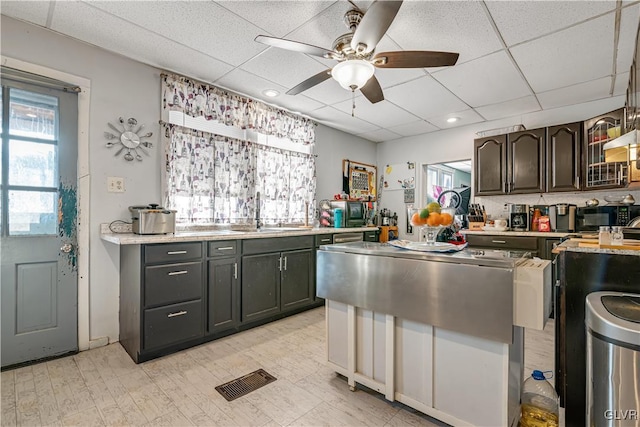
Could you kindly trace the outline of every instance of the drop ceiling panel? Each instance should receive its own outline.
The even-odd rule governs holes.
[[[463,126],[466,125],[483,121],[483,118],[471,109],[466,110],[452,113],[449,113],[435,117],[429,119],[429,122],[442,129],[445,129]],[[450,123],[446,120],[452,117],[456,117],[459,119],[456,122]]]
[[[501,103],[479,107],[474,110],[488,120],[496,120],[502,118],[525,114],[537,111],[541,109],[535,97],[532,94],[531,96],[527,96],[513,100],[506,101]]]
[[[4,15],[27,21],[42,26],[46,25],[50,5],[51,1],[6,1],[2,0],[0,8],[0,12]]]
[[[613,96],[623,95],[626,96],[627,89],[629,86],[629,72],[624,72],[626,73],[621,73],[617,74],[615,79]]]
[[[613,10],[616,5],[616,1],[583,1],[579,2],[580,7],[576,7],[576,1],[487,1],[486,5],[508,47],[518,43],[555,32],[595,16]]]
[[[406,1],[402,5],[396,18],[387,32],[389,36],[405,50],[430,50],[456,52],[460,53],[459,63],[462,63],[498,50],[503,47],[490,24],[480,2],[462,1]]]
[[[379,129],[374,131],[360,134],[356,135],[365,139],[376,142],[381,142],[393,140],[401,138],[402,136],[396,133],[390,131],[386,129]]]
[[[327,105],[331,105],[351,98],[352,94],[340,86],[334,79],[330,78],[324,82],[317,85],[301,93],[310,98]]]
[[[231,11],[246,20],[254,23],[260,28],[270,35],[283,38],[289,33],[311,19],[316,15],[322,12],[333,4],[333,1],[307,1],[303,2],[283,1],[271,1],[267,2],[249,1],[224,1],[217,4]]]
[[[313,19],[305,23],[295,30],[288,34],[285,38],[321,47],[328,49],[332,49],[334,40],[341,35],[350,31],[343,21],[345,13],[352,8],[348,2],[344,1],[339,1],[324,10]],[[308,2],[300,2],[305,5]]]
[[[500,51],[481,58],[442,70],[431,75],[437,80],[452,91],[456,95],[472,107],[497,103],[522,97],[532,93],[506,52]]]
[[[469,107],[430,76],[426,76],[421,78],[390,88],[385,91],[385,98],[395,104],[400,106],[421,118],[426,119],[430,117],[436,117],[447,111],[460,111]]]
[[[612,13],[585,23],[542,38],[519,45],[510,49],[513,56],[523,73],[535,92],[542,92],[593,80],[611,74],[613,63],[613,36],[614,14]]]
[[[599,79],[562,88],[538,94],[538,98],[543,108],[548,109],[564,106],[582,103],[591,100],[604,98],[609,96],[612,81],[611,77],[605,77]]]
[[[355,113],[356,117],[366,117],[366,120],[379,126],[384,128],[396,125],[413,122],[420,118],[402,109],[388,101],[384,100],[374,104],[370,103],[364,96],[360,95],[355,98]],[[351,114],[353,102],[349,99],[340,103],[335,104],[332,106],[348,114]]]
[[[153,2],[135,1],[99,1],[90,3],[91,6],[96,7],[165,37],[169,38],[216,58],[223,58],[224,62],[234,65],[239,65],[264,49],[264,45],[252,41],[262,30],[226,9],[210,1],[202,1],[188,2],[186,8],[184,2],[168,1]]]
[[[354,134],[359,134],[373,131],[378,129],[380,127],[365,121],[357,117],[353,117],[349,114],[343,112],[332,107],[327,106],[313,111],[312,116],[328,126],[342,130]]]
[[[271,47],[262,53],[241,66],[240,68],[271,81],[290,89],[312,76],[326,69],[323,65],[312,59],[306,55],[296,52]]]
[[[618,50],[617,52],[616,73],[628,72],[633,62],[634,48],[636,44],[636,37],[640,20],[640,3],[636,3],[636,4],[623,8],[621,12],[620,30]]]
[[[409,123],[403,125],[390,127],[387,129],[404,137],[414,136],[427,133],[435,131],[439,129],[431,124],[423,120]]]
[[[212,82],[231,70],[232,67],[215,59],[154,34],[102,11],[82,3],[62,2],[57,2],[51,28],[56,31],[85,41],[116,53],[159,68],[181,73],[185,73],[185,64],[189,64],[188,76],[208,82]],[[135,44],[131,44],[131,40],[136,40]],[[171,51],[171,55],[166,54]]]

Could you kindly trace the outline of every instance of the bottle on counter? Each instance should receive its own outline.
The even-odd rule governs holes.
[[[611,245],[611,237],[610,228],[607,226],[600,226],[599,228],[598,243],[600,245]]]
[[[542,215],[540,209],[536,208],[534,211],[532,220],[531,229],[533,231],[538,231],[540,218]]]
[[[554,388],[546,379],[544,373],[538,370],[534,370],[529,378],[526,379],[523,385],[521,400],[521,412],[520,427],[557,427],[559,424],[559,398]]]

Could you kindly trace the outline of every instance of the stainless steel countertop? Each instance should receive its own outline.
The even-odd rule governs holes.
[[[513,250],[466,248],[460,251],[448,253],[438,252],[421,252],[408,250],[395,247],[386,243],[379,243],[363,241],[339,244],[323,245],[319,249],[332,252],[339,252],[399,258],[434,261],[451,263],[479,265],[497,267],[513,268],[519,259],[531,257],[530,252],[526,251],[517,251]]]

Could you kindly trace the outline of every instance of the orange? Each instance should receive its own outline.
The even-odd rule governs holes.
[[[453,220],[452,216],[448,213],[442,213],[441,216],[441,225],[445,225],[446,226],[450,225],[453,221]]]
[[[411,220],[410,222],[415,225],[417,225],[421,224],[420,212],[417,212],[412,215]]]
[[[435,212],[431,212],[428,217],[427,220],[427,225],[431,226],[435,226],[440,225],[441,221],[441,216],[439,213]]]

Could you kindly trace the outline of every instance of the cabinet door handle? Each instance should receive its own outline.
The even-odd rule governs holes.
[[[181,316],[187,314],[187,311],[185,310],[183,310],[178,312],[172,313],[170,313],[166,316],[169,318],[175,317],[177,316]]]
[[[229,246],[227,247],[219,247],[216,249],[220,251],[233,250],[234,248],[233,246]]]
[[[492,243],[505,244],[506,244],[506,241],[502,240],[492,240]]]
[[[282,259],[282,255],[279,259],[279,271],[282,271],[282,267],[283,263],[282,265],[283,260]]]
[[[237,262],[235,263],[234,264],[234,279],[238,279],[238,266]]]
[[[169,251],[168,250],[167,255],[186,254],[187,252],[186,250],[182,250],[180,251]]]
[[[287,268],[287,258],[285,255],[284,260],[284,269],[286,272]]]
[[[169,276],[174,276],[179,275],[188,274],[188,271],[186,270],[182,270],[180,271],[173,271],[168,273]]]

